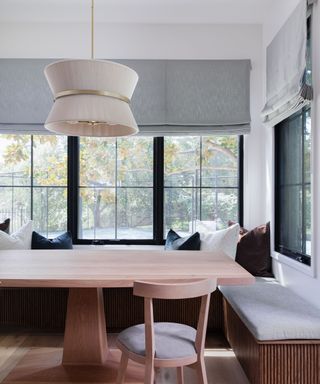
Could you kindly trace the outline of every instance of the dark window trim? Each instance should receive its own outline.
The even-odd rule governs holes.
[[[242,135],[240,136],[239,137],[239,144],[238,153],[239,163],[238,186],[239,190],[238,197],[238,220],[239,224],[243,227],[244,207],[244,136]]]
[[[78,196],[79,174],[79,137],[68,137],[68,181],[67,204],[67,225],[68,231],[72,232],[73,243],[77,243],[78,229]]]
[[[297,252],[287,248],[280,244],[281,219],[280,216],[280,189],[283,187],[280,183],[280,153],[281,149],[280,142],[280,130],[282,126],[286,125],[293,120],[300,116],[302,117],[302,180],[298,185],[303,187],[311,183],[305,182],[304,173],[304,133],[307,114],[312,107],[309,106],[302,109],[294,114],[275,126],[275,180],[274,178],[275,184],[275,236],[274,245],[275,251],[296,261],[309,266],[311,265],[311,256],[301,252]],[[302,204],[304,207],[305,193],[305,188],[303,188]],[[304,217],[302,217],[303,226],[305,224]],[[304,208],[302,209],[302,216],[304,216]],[[303,235],[304,237],[305,230],[304,229]]]
[[[79,201],[78,197],[79,177],[79,149],[80,142],[78,137],[69,137],[68,142],[68,229],[72,234],[74,244],[109,244],[156,245],[164,245],[164,137],[158,137],[154,138],[154,161],[153,214],[153,239],[122,239],[102,240],[78,239],[78,207]],[[243,223],[243,142],[243,136],[239,136],[238,145],[239,145],[238,156],[239,161],[238,186],[238,193],[239,199],[238,203],[239,221],[241,226]]]

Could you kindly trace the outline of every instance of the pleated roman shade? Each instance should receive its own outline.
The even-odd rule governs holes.
[[[301,0],[294,11],[275,37],[267,48],[266,99],[266,104],[262,112],[263,121],[268,126],[274,126],[302,108],[311,102],[313,94],[311,84],[307,83],[306,68],[307,44],[307,0]]]
[[[52,97],[50,89],[44,76],[44,67],[54,61],[49,59],[0,59],[0,133],[43,134],[52,134],[44,128],[44,123],[52,106]]]
[[[250,133],[250,60],[112,60],[126,65],[135,70],[139,76],[139,81],[132,98],[131,107],[140,130],[139,135],[157,136],[172,135],[239,134]],[[43,71],[46,65],[57,60],[41,59],[0,59],[0,133],[29,133],[48,134],[43,125],[52,105],[52,95],[44,77]]]

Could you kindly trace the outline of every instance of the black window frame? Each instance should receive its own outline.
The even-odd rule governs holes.
[[[34,221],[35,217],[34,206],[35,195],[35,191],[42,189],[47,191],[51,189],[63,189],[67,191],[67,194],[69,194],[69,186],[68,159],[67,162],[67,183],[63,185],[55,184],[46,185],[44,184],[39,184],[34,180],[36,179],[35,174],[36,165],[35,164],[35,137],[44,136],[40,134],[26,134],[22,135],[28,138],[30,149],[29,147],[28,151],[30,155],[29,170],[29,182],[25,184],[17,185],[13,184],[2,184],[0,181],[0,189],[30,189],[30,193],[29,198],[30,198],[29,213],[29,219]],[[8,216],[11,220],[10,229],[13,233],[16,230],[12,228],[13,221],[13,217]],[[68,199],[67,202],[67,221],[69,220],[69,214]],[[48,220],[46,233],[41,233],[45,236],[48,236]],[[67,139],[67,152],[69,147],[69,143]],[[8,135],[16,136],[16,134],[9,133]],[[11,214],[13,214],[14,210],[12,207]],[[20,226],[24,224],[21,220]],[[69,159],[69,153],[66,158]],[[67,227],[69,228],[69,224],[67,222]],[[47,209],[48,212],[48,206]]]
[[[68,140],[68,219],[67,225],[69,230],[72,234],[74,244],[92,244],[103,245],[122,244],[127,245],[131,244],[144,245],[163,245],[165,241],[164,238],[164,163],[164,137],[155,137],[153,140],[153,154],[154,158],[153,179],[153,239],[106,239],[102,240],[82,239],[78,239],[78,222],[79,218],[78,209],[78,204],[79,172],[80,168],[79,159],[79,154],[80,142],[79,137],[69,137]],[[239,135],[238,144],[238,208],[239,224],[243,226],[243,154],[244,140],[242,135]]]
[[[280,154],[283,149],[280,137],[280,130],[285,127],[293,120],[302,117],[301,134],[302,145],[301,143],[302,156],[301,183],[297,183],[297,185],[301,186],[303,191],[302,202],[302,213],[303,239],[306,232],[306,224],[304,219],[305,205],[305,185],[311,185],[311,179],[309,183],[305,181],[304,152],[305,147],[304,143],[307,116],[311,111],[311,107],[309,106],[302,109],[286,119],[275,126],[275,200],[275,226],[274,247],[275,251],[300,263],[311,266],[311,255],[307,255],[306,253],[298,252],[288,248],[282,245],[280,240],[281,238],[281,195],[280,190],[282,186],[280,182],[281,169]]]

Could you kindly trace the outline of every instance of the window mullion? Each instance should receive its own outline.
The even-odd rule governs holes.
[[[31,150],[30,154],[31,156],[31,163],[30,168],[31,166],[30,172],[31,170],[30,179],[30,188],[31,186],[30,197],[31,201],[30,202],[30,212],[31,220],[33,220],[33,194],[34,196],[33,190],[33,186],[34,182],[33,178],[34,164],[34,158],[33,154],[34,154],[33,148],[34,143],[33,142],[33,136],[32,134],[30,138]],[[48,218],[47,219],[48,221]]]
[[[154,189],[153,187],[154,194],[153,199],[154,203],[153,211],[154,239],[156,243],[160,245],[163,243],[164,235],[164,137],[158,137],[154,139],[154,161],[153,165],[154,173],[153,180],[154,178]]]
[[[118,141],[116,138],[115,143],[115,240],[119,239],[118,238]]]
[[[240,135],[238,141],[238,221],[241,227],[242,225],[243,227],[244,200],[243,198],[244,194],[244,139],[243,135]]]
[[[68,230],[72,233],[73,241],[78,240],[78,225],[79,193],[79,137],[68,137],[68,164],[67,197],[68,203],[67,207],[68,215],[67,224]]]
[[[302,149],[301,147],[302,153],[302,180],[301,178],[302,184],[302,214],[301,212],[302,218],[301,216],[302,222],[302,250],[303,254],[306,254],[306,232],[305,211],[305,160],[304,158],[305,154],[305,136],[306,116],[306,112],[304,109],[302,112]]]

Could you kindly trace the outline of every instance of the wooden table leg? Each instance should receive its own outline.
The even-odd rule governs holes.
[[[64,344],[62,365],[101,365],[106,361],[108,350],[107,342],[106,327],[102,288],[69,288],[69,294],[65,332],[64,339]]]

